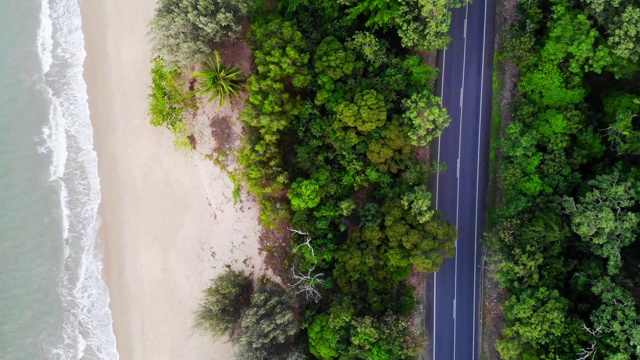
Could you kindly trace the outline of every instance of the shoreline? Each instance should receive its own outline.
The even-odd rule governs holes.
[[[94,148],[97,153],[102,200],[99,209],[101,221],[98,244],[103,250],[103,272],[108,286],[114,331],[120,359],[210,359],[213,353],[219,359],[233,359],[232,345],[193,328],[193,315],[211,278],[223,270],[226,264],[237,270],[258,273],[263,269],[258,247],[259,226],[257,206],[249,202],[235,208],[232,197],[233,185],[224,173],[198,153],[180,154],[174,149],[172,134],[164,128],[155,128],[150,125],[146,114],[151,52],[146,29],[156,4],[156,0],[115,0],[108,3],[88,1],[81,3],[83,29],[87,54],[84,71],[94,135]]]

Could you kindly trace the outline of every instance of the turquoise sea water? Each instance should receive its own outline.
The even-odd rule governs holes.
[[[92,149],[92,132],[86,100],[86,87],[81,73],[84,56],[84,40],[80,28],[81,20],[77,0],[0,0],[0,87],[0,360],[69,359],[117,359],[108,303],[108,293],[101,275],[101,258],[96,242],[99,220],[96,212],[100,199],[96,154]]]

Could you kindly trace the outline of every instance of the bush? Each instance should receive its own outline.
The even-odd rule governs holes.
[[[153,20],[150,25],[155,51],[170,63],[185,67],[203,60],[206,54],[210,53],[210,46],[226,38],[236,37],[241,32],[241,18],[246,15],[249,9],[249,0],[160,0]]]
[[[154,65],[151,70],[151,76],[152,80],[151,89],[149,96],[149,113],[151,126],[166,126],[176,137],[175,143],[177,147],[190,146],[187,137],[187,125],[184,121],[184,115],[186,111],[197,112],[198,106],[195,97],[193,93],[185,89],[185,84],[179,81],[180,71],[174,68],[169,68],[164,65],[163,57],[156,57],[153,61]]]
[[[229,333],[240,318],[243,309],[249,305],[252,283],[251,279],[242,272],[229,269],[225,272],[212,280],[212,284],[209,288],[205,290],[205,297],[196,315],[196,326],[206,330],[215,336],[219,336]]]
[[[240,338],[241,352],[240,358],[247,360],[258,360],[279,358],[279,354],[287,353],[281,346],[297,332],[299,328],[294,316],[294,298],[273,282],[268,281],[260,286],[256,294],[251,297],[251,306],[243,313],[241,322],[244,333]]]

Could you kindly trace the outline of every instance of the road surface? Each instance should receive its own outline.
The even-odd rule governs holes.
[[[471,4],[453,11],[450,32],[452,41],[439,58],[440,77],[437,90],[453,121],[434,145],[434,157],[438,162],[446,164],[447,170],[434,176],[432,183],[435,207],[442,212],[443,219],[455,224],[458,230],[455,257],[444,261],[440,271],[427,281],[426,324],[430,339],[425,356],[434,360],[473,360],[479,358],[480,330],[480,290],[481,286],[480,239],[486,228],[487,212],[488,157],[492,98],[492,76],[495,17],[495,0],[474,0]]]

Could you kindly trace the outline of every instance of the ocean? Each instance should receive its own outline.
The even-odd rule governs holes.
[[[0,0],[0,148],[0,360],[73,359],[118,359],[112,327],[108,290],[102,276],[102,261],[97,233],[100,222],[97,211],[100,200],[100,187],[85,83],[82,76],[85,54],[78,0]]]

